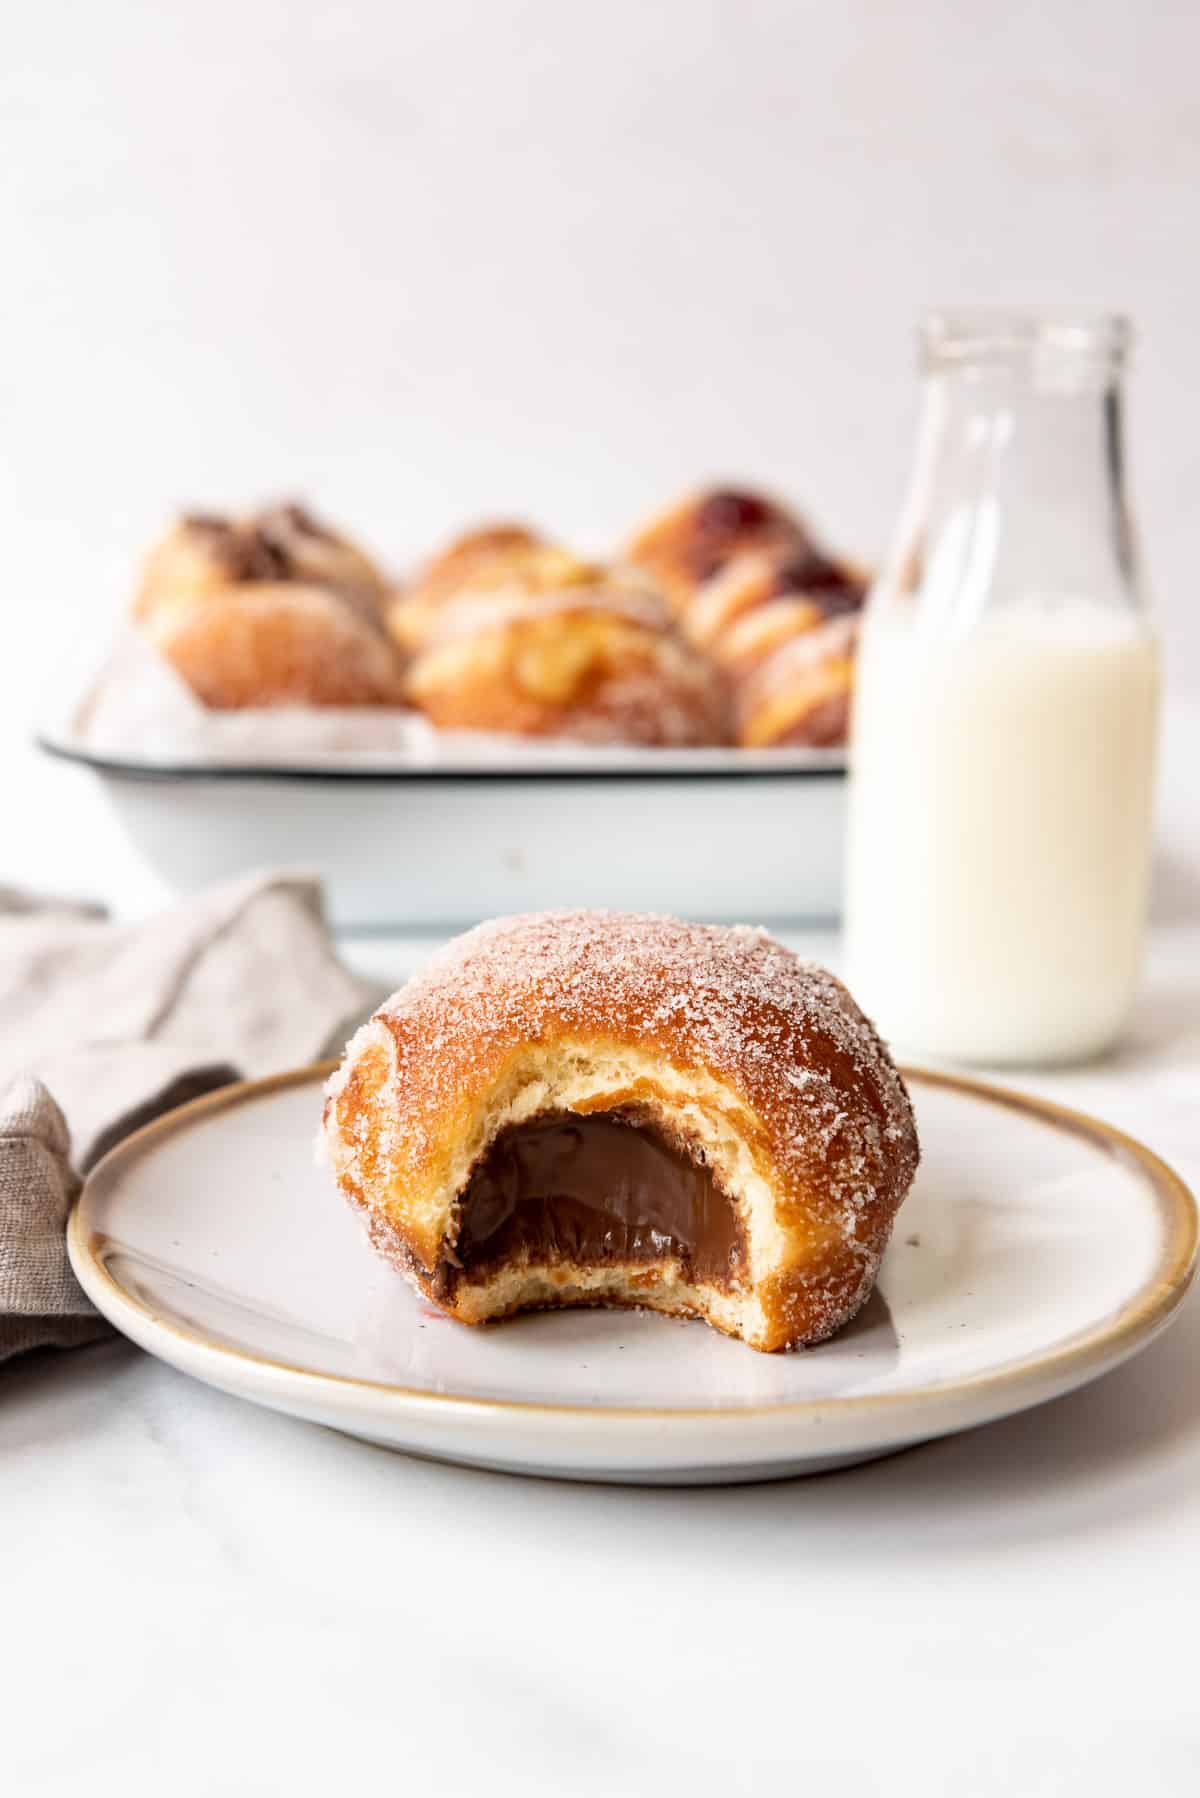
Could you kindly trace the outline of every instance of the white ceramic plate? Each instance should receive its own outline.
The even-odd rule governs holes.
[[[923,1147],[923,1168],[899,1219],[876,1294],[860,1318],[826,1346],[800,1354],[764,1357],[695,1323],[617,1311],[548,1312],[473,1331],[433,1313],[369,1248],[360,1221],[338,1197],[313,1152],[323,1068],[218,1092],[148,1126],[112,1152],[92,1174],[69,1225],[71,1263],[94,1302],[122,1332],[162,1359],[228,1392],[398,1449],[479,1466],[559,1477],[655,1484],[772,1479],[845,1465],[1032,1407],[1093,1379],[1147,1344],[1176,1310],[1194,1272],[1197,1208],[1179,1179],[1143,1147],[1098,1122],[1019,1095],[940,1075],[910,1075]]]

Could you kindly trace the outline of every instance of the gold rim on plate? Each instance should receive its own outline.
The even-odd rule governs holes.
[[[88,1229],[84,1215],[91,1189],[102,1173],[109,1183],[124,1164],[195,1121],[291,1087],[324,1081],[339,1064],[336,1058],[266,1077],[235,1083],[191,1101],[138,1128],[106,1154],[90,1174],[68,1220],[67,1239],[71,1264],[94,1303],[99,1291],[109,1302],[97,1306],[119,1330],[124,1313],[208,1356],[216,1367],[230,1358],[318,1389],[330,1387],[400,1400],[423,1409],[589,1419],[656,1422],[667,1419],[715,1422],[763,1417],[795,1418],[833,1412],[882,1413],[999,1388],[1016,1391],[1060,1373],[1074,1375],[1116,1364],[1159,1333],[1180,1305],[1196,1273],[1200,1217],[1195,1198],[1179,1175],[1141,1142],[1107,1123],[1057,1103],[961,1075],[904,1066],[901,1073],[910,1085],[937,1087],[1005,1108],[1077,1137],[1139,1171],[1155,1195],[1165,1233],[1161,1256],[1153,1274],[1113,1317],[1046,1352],[986,1373],[934,1382],[904,1391],[741,1406],[652,1407],[563,1404],[441,1393],[329,1372],[259,1354],[216,1340],[163,1315],[116,1280],[107,1266],[108,1236]]]

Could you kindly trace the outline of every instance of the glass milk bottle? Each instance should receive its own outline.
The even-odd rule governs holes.
[[[896,1047],[929,1057],[997,1063],[1049,1063],[1090,1057],[1112,1043],[1128,1014],[1138,970],[1147,886],[1159,684],[1157,645],[1145,611],[1124,481],[1121,379],[1130,334],[1123,319],[996,313],[932,315],[923,325],[924,405],[913,485],[889,564],[875,586],[864,616],[852,733],[846,929],[846,972],[857,997]]]

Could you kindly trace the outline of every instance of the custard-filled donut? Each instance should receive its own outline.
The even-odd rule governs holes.
[[[133,610],[140,620],[166,605],[224,594],[231,587],[265,582],[274,586],[287,582],[328,588],[363,606],[380,605],[386,591],[385,578],[365,554],[298,504],[284,503],[238,518],[216,513],[191,513],[180,518],[147,556]]]
[[[626,561],[644,570],[659,584],[679,613],[685,611],[698,588],[726,567],[733,559],[753,549],[777,548],[784,552],[802,552],[809,543],[802,523],[776,502],[752,491],[732,488],[715,488],[688,495],[654,517],[635,534],[624,552]]]
[[[521,523],[499,522],[476,527],[456,537],[428,561],[418,577],[413,590],[434,594],[449,594],[471,584],[475,576],[490,565],[519,559],[529,552],[553,547],[541,534]]]
[[[294,704],[318,706],[403,705],[404,695],[401,668],[385,633],[340,596],[320,587],[258,581],[202,596],[179,597],[154,609],[142,622],[142,631],[207,707],[223,709]]]
[[[397,646],[407,654],[421,647],[439,626],[444,607],[467,594],[493,592],[510,587],[544,590],[554,583],[565,584],[587,565],[523,525],[501,523],[479,527],[456,538],[428,562],[413,581],[395,596],[387,610],[387,626]]]
[[[853,1316],[870,1294],[891,1227],[919,1159],[908,1094],[884,1047],[841,983],[756,930],[717,928],[634,914],[576,911],[495,920],[457,939],[357,1032],[327,1090],[323,1136],[341,1193],[363,1212],[372,1241],[430,1299],[467,1324],[532,1308],[589,1305],[639,1306],[701,1319],[765,1352],[822,1341]]]
[[[743,747],[838,747],[847,740],[857,638],[857,617],[838,617],[786,640],[755,664],[735,686],[739,741]]]
[[[661,602],[611,583],[594,583],[548,593],[475,595],[446,608],[437,635],[409,664],[406,689],[409,701],[442,728],[556,737],[598,743],[685,746],[725,743],[731,738],[730,699],[719,671],[665,626]]]

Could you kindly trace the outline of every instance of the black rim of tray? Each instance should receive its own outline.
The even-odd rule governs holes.
[[[100,755],[37,735],[36,747],[53,757],[123,780],[154,782],[232,780],[301,783],[434,783],[485,784],[506,781],[534,782],[665,781],[821,780],[845,778],[845,762],[810,767],[755,765],[744,767],[705,767],[668,766],[660,769],[630,768],[535,768],[531,767],[386,769],[366,767],[344,768],[312,768],[263,764],[162,764],[134,762]]]

